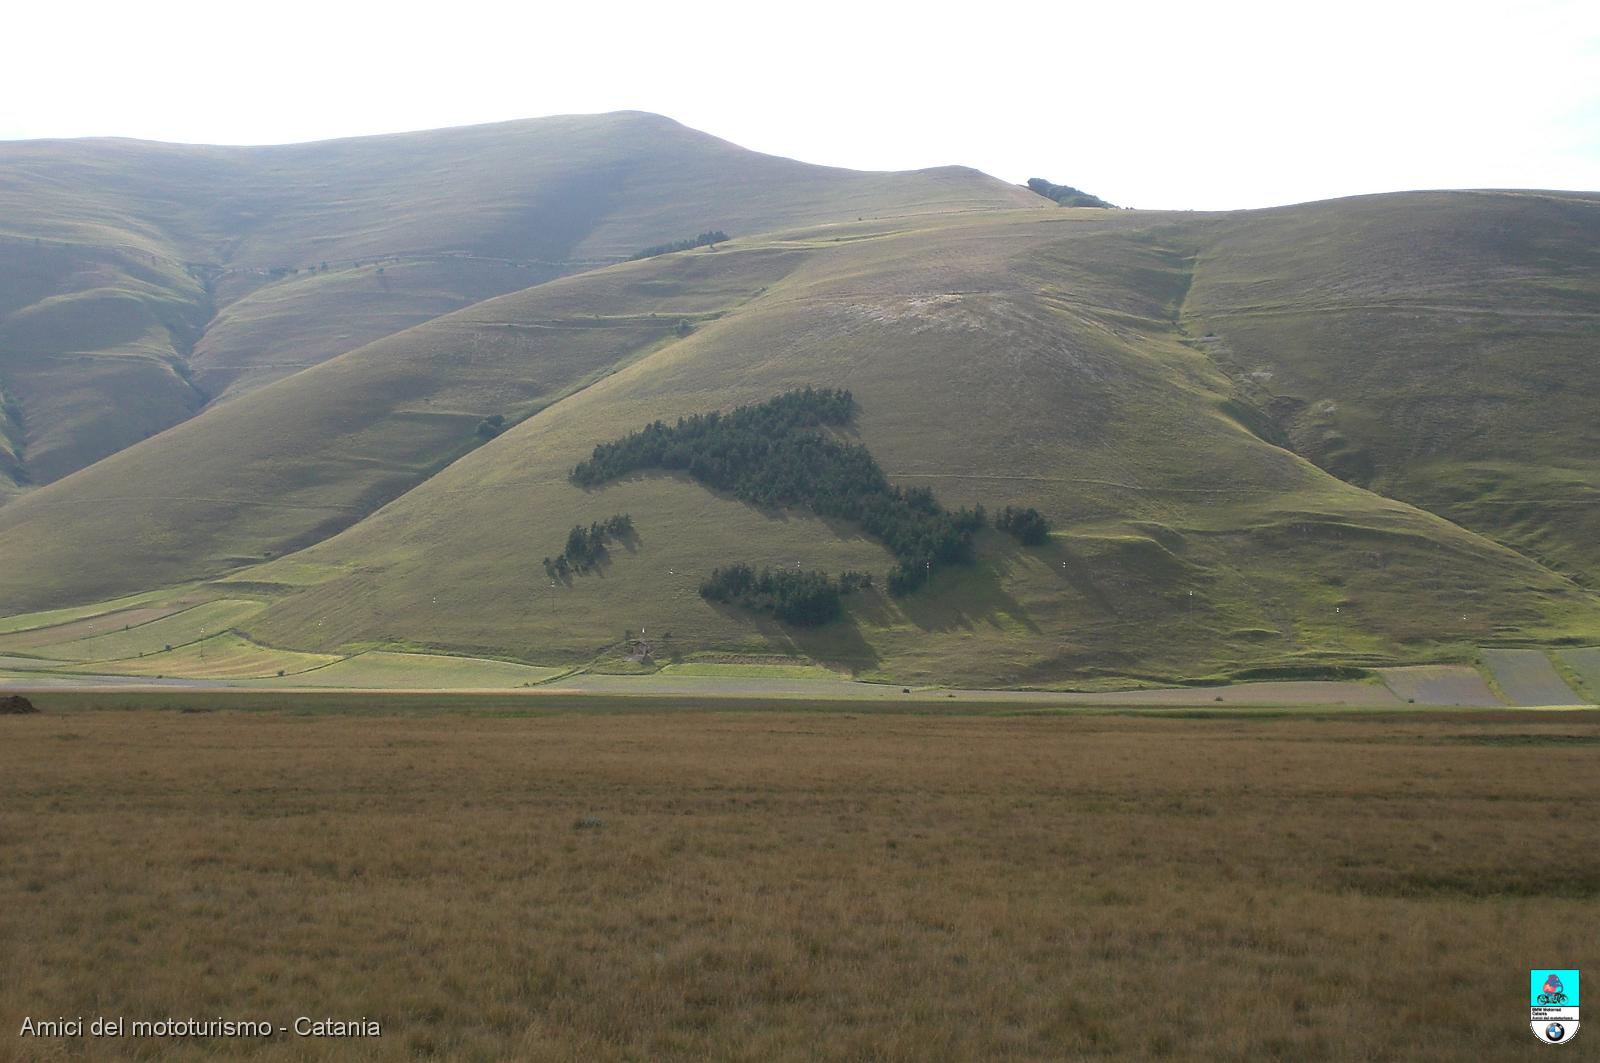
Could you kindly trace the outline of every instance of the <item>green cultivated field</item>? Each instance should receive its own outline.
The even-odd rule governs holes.
[[[126,603],[109,603],[77,610],[60,610],[11,618],[13,630],[0,637],[0,641],[6,648],[23,651],[54,644],[70,644],[144,626],[192,608],[194,603],[186,599],[146,595],[144,601],[129,598]]]
[[[36,652],[41,656],[87,661],[105,661],[160,653],[166,649],[185,646],[219,634],[263,609],[263,602],[222,599],[192,607],[164,617],[92,637],[83,637],[39,646]],[[115,620],[119,614],[111,614],[106,619]]]
[[[338,656],[306,653],[269,648],[230,632],[140,657],[80,664],[76,671],[131,676],[181,676],[208,679],[241,679],[302,672],[339,661]]]
[[[300,687],[346,687],[384,689],[498,689],[527,686],[543,682],[561,673],[560,669],[535,667],[497,661],[421,654],[368,651],[344,660],[277,679],[267,680],[264,684]]]
[[[44,629],[76,621],[104,617],[113,612],[130,609],[156,601],[170,600],[173,596],[170,591],[151,591],[116,600],[68,608],[12,615],[0,620],[0,636],[21,631],[40,632]],[[171,605],[164,607],[170,613],[183,606]],[[108,626],[100,630],[110,630]]]

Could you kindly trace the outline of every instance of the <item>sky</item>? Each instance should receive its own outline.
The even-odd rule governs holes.
[[[807,4],[658,2],[384,3],[284,0],[266,4],[91,1],[71,4],[21,4],[7,14],[8,55],[0,70],[0,139],[113,135],[192,143],[269,144],[616,109],[650,110],[753,149],[824,164],[879,170],[965,164],[1017,183],[1037,175],[1136,208],[1234,209],[1412,188],[1505,187],[1600,189],[1600,2],[1585,0],[1294,3],[1160,2],[914,4],[823,0]]]

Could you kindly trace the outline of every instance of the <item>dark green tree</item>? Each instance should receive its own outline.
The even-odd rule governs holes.
[[[1040,545],[1048,541],[1050,526],[1044,517],[1034,508],[1019,509],[1007,506],[996,515],[995,522],[996,527],[1013,535],[1026,545]]]
[[[1053,200],[1063,206],[1077,206],[1113,208],[1113,204],[1071,186],[1056,185],[1042,178],[1030,178],[1026,184],[1029,189],[1040,195]]]

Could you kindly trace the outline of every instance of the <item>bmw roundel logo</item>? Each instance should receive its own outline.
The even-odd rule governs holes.
[[[1556,1022],[1552,1022],[1547,1026],[1545,1031],[1547,1039],[1551,1042],[1558,1042],[1564,1039],[1566,1031],[1562,1023]]]

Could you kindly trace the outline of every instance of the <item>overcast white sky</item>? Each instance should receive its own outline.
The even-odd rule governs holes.
[[[1465,187],[1600,188],[1600,2],[1593,0],[1293,3],[1204,2],[872,3],[523,2],[502,5],[472,0],[425,4],[285,0],[255,3],[90,3],[13,5],[6,15],[7,57],[0,69],[0,139],[102,135],[207,143],[276,143],[622,108],[655,111],[748,147],[808,161],[874,170],[965,163],[1014,182],[1039,175],[1138,207],[1233,208],[1410,188]]]

